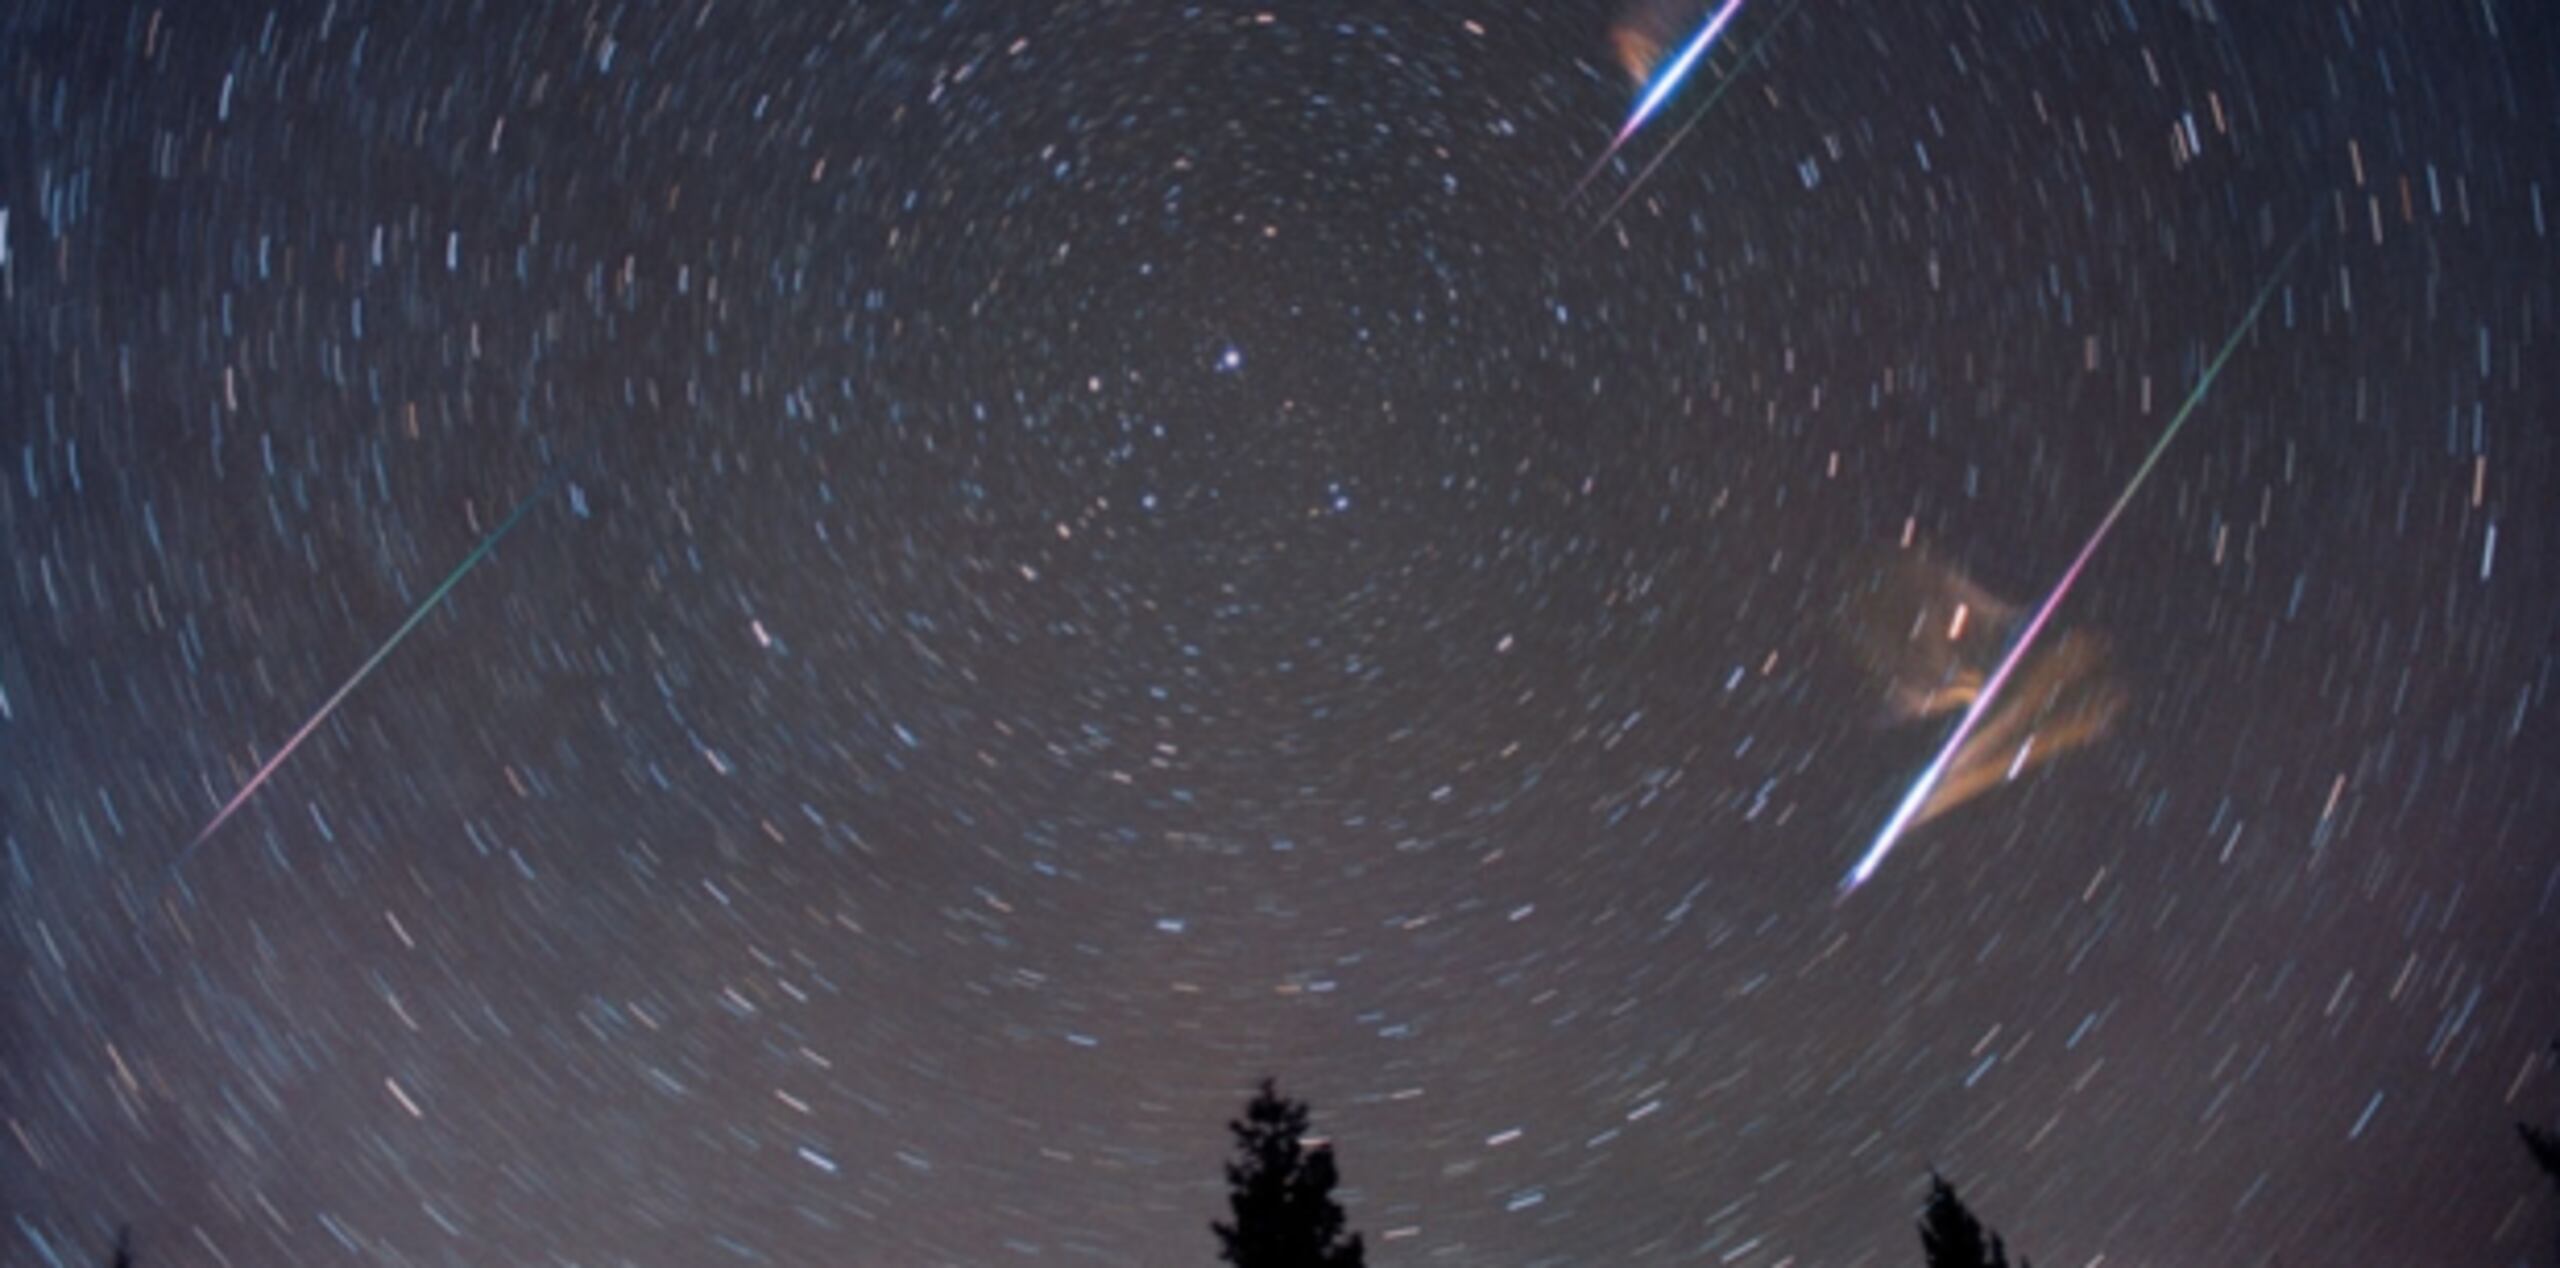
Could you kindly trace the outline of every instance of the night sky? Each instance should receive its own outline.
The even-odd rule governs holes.
[[[545,3],[57,0],[0,17],[0,1263],[85,1266],[131,1220],[143,1265],[1206,1265],[1230,1118],[1265,1073],[1313,1104],[1375,1265],[1910,1265],[1930,1167],[2040,1266],[2514,1264],[2550,1252],[2560,1211],[2509,1126],[2560,1114],[2560,36],[2536,2],[1747,1],[1689,81],[1576,193],[1640,95],[1611,31],[1688,38],[1705,3]],[[1985,714],[1938,807],[1854,893],[1839,886],[1974,700]],[[2207,377],[2210,387],[2142,484],[2142,461]]]

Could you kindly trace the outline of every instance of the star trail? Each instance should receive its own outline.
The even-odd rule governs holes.
[[[2560,1123],[2560,765],[2560,351],[2560,45],[2517,0],[2270,5],[2114,0],[1971,5],[1665,0],[1357,5],[283,0],[263,5],[34,0],[0,15],[0,1265],[92,1266],[130,1224],[136,1265],[1149,1265],[1215,1262],[1228,1120],[1267,1074],[1311,1106],[1372,1265],[1913,1265],[1931,1168],[2038,1265],[2521,1264],[2560,1238],[2560,1211],[2513,1126]],[[1837,890],[1973,706],[1976,745],[1850,903]],[[1586,198],[1557,205],[1612,134],[1631,141]]]

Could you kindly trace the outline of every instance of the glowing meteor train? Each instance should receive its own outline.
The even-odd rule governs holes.
[[[1870,880],[1928,802],[1958,752],[1970,738],[2094,554],[2214,382],[2215,378],[2254,325],[2311,231],[2308,226],[2295,239],[2119,495],[2065,571],[2010,644],[1989,676],[1982,682],[1951,733],[1897,805],[1865,853],[1840,881],[1839,894],[1843,898]]]
[[[377,668],[477,564],[486,558],[558,481],[562,472],[557,468],[429,594],[379,648],[357,668],[207,822],[169,866],[162,886],[175,881],[181,869],[259,790],[373,670]]]

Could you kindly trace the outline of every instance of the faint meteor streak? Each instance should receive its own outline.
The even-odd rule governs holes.
[[[1743,0],[1726,0],[1671,63],[1658,74],[1609,144],[1567,196],[1567,202],[1579,194],[1659,109],[1723,33],[1742,6]]]
[[[1957,752],[1975,730],[2088,563],[2261,314],[2312,229],[2308,225],[2293,241],[2181,406],[2064,573],[2026,623],[1968,705],[1951,734],[1906,793],[1864,854],[1840,882],[1839,894],[1843,899],[1872,877],[1929,800]]]
[[[200,830],[170,865],[164,885],[174,880],[187,862],[236,814],[372,671],[378,667],[479,562],[486,558],[558,481],[563,471],[556,468],[458,566],[317,710],[241,787]]]

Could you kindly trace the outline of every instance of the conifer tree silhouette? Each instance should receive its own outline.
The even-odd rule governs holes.
[[[2524,1145],[2536,1164],[2556,1188],[2560,1190],[2560,1134],[2519,1121],[2516,1126]],[[2555,1253],[2554,1264],[2560,1264],[2560,1253]]]
[[[1345,1215],[1330,1194],[1340,1178],[1329,1146],[1303,1144],[1309,1121],[1306,1104],[1279,1096],[1274,1079],[1264,1078],[1243,1119],[1229,1121],[1237,1156],[1225,1168],[1233,1221],[1211,1224],[1221,1243],[1221,1260],[1238,1268],[1366,1268],[1361,1236],[1344,1232]]]
[[[133,1268],[134,1262],[131,1247],[131,1225],[121,1225],[118,1230],[117,1238],[109,1262],[109,1268]]]
[[[2526,1148],[2537,1165],[2556,1186],[2560,1186],[2560,1134],[2519,1122],[2517,1128]]]
[[[2009,1268],[2002,1241],[1996,1233],[1988,1232],[1958,1198],[1954,1188],[1933,1170],[1929,1200],[1920,1222],[1920,1233],[1928,1268]],[[2031,1268],[2023,1256],[2016,1268]]]

